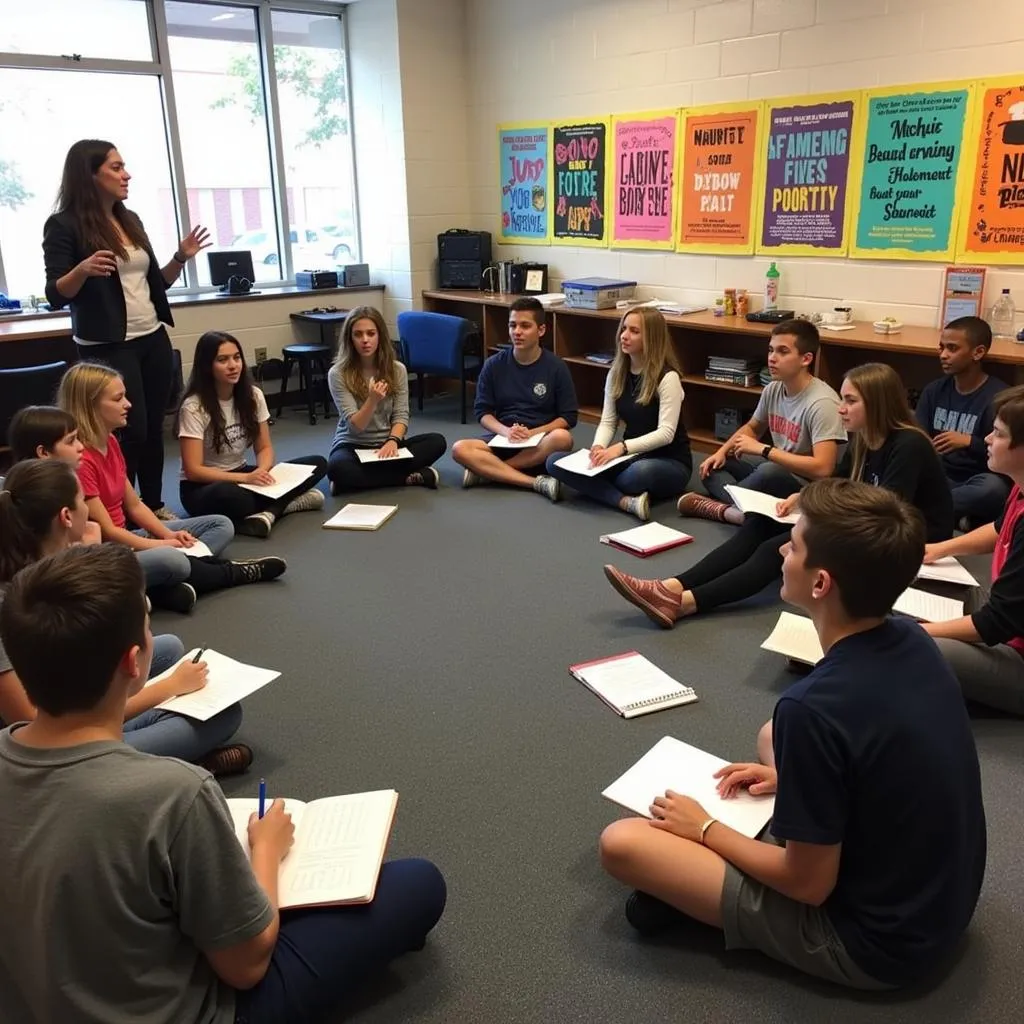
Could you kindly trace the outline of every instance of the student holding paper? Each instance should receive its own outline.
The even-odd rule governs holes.
[[[643,522],[650,518],[650,503],[677,495],[688,484],[693,463],[689,441],[681,416],[684,395],[679,370],[663,314],[651,307],[625,312],[618,327],[619,343],[614,362],[606,378],[602,415],[589,452],[589,467],[596,468],[620,457],[637,456],[590,478],[560,466],[561,453],[547,457],[546,472],[563,484],[603,504],[634,515]],[[623,440],[612,443],[619,424],[623,425]]]
[[[899,376],[888,365],[875,363],[853,368],[842,383],[839,412],[843,429],[855,436],[838,465],[836,475],[888,489],[919,509],[925,519],[928,542],[950,538],[953,528],[952,502],[936,452],[913,420]],[[677,577],[658,581],[635,578],[610,565],[605,567],[606,578],[619,593],[664,628],[671,628],[677,619],[751,597],[776,580],[782,567],[779,547],[791,526],[766,515],[747,514],[739,531],[695,565]],[[800,492],[776,504],[776,513],[782,518],[799,511]]]
[[[316,485],[327,475],[327,461],[320,455],[288,459],[290,463],[315,467],[311,475],[279,498],[269,498],[238,485],[263,485],[273,483],[274,452],[269,429],[270,416],[263,392],[253,382],[240,343],[231,334],[209,330],[197,340],[191,373],[178,414],[178,433],[182,462],[180,496],[183,507],[192,516],[222,514],[232,520],[237,534],[267,538],[278,518],[291,513],[323,509],[325,497]],[[246,464],[246,452],[252,448],[256,464]]]
[[[483,438],[467,438],[456,441],[452,451],[453,459],[464,468],[463,488],[491,482],[533,490],[555,502],[561,499],[560,481],[541,472],[549,455],[571,451],[573,443],[571,429],[577,424],[578,406],[572,379],[565,362],[541,345],[546,331],[546,313],[541,303],[531,296],[523,296],[510,304],[508,327],[511,346],[489,357],[482,366],[476,385],[474,412],[487,433]],[[539,435],[543,439],[531,447],[516,447]],[[494,447],[491,442],[498,436],[506,439],[506,447]]]
[[[689,916],[723,931],[727,949],[751,948],[816,977],[864,991],[907,987],[948,965],[974,913],[986,865],[986,829],[977,752],[957,682],[918,623],[886,614],[914,578],[926,546],[921,515],[888,491],[845,479],[814,482],[804,490],[802,515],[784,549],[782,598],[811,616],[825,655],[809,675],[784,692],[760,738],[766,763],[734,763],[715,772],[723,799],[742,789],[776,796],[770,834],[754,840],[729,828],[690,797],[670,790],[653,797],[649,820],[634,818],[613,822],[601,836],[602,864],[616,879],[637,890],[627,903],[627,919],[647,935],[676,926]]]
[[[400,486],[421,486],[436,491],[440,477],[434,466],[447,449],[447,440],[437,432],[408,436],[410,418],[407,368],[398,360],[383,315],[374,307],[362,306],[352,310],[344,321],[337,355],[328,375],[328,386],[340,416],[329,456],[328,472],[332,495],[355,490]],[[357,449],[374,450],[377,460],[362,462],[356,454]],[[402,448],[412,456],[401,456]]]
[[[19,463],[11,470],[0,493],[0,605],[7,585],[21,569],[81,541],[88,514],[81,487],[72,470],[59,460],[32,460]],[[206,685],[207,667],[202,660],[180,665],[168,678],[149,686],[131,698],[126,705],[124,727],[126,742],[142,752],[197,762],[220,776],[246,771],[252,761],[252,750],[244,744],[225,746],[240,726],[243,711],[237,703],[203,723],[156,707],[170,698],[195,691]],[[0,641],[0,723],[34,721],[36,713]],[[165,635],[153,639],[152,676],[159,675],[182,659],[185,650],[177,636]]]
[[[10,584],[0,616],[0,635],[38,715],[33,722],[0,731],[0,890],[5,926],[0,942],[0,1004],[11,1021],[149,1020],[185,1024],[238,1021],[253,1024],[326,1020],[340,1003],[395,958],[421,947],[445,908],[445,880],[430,861],[408,858],[383,864],[372,904],[278,913],[278,871],[293,842],[293,824],[282,800],[248,821],[248,852],[239,843],[223,794],[208,772],[178,760],[143,756],[122,742],[124,706],[143,686],[153,653],[138,562],[119,546],[67,549],[28,568]]]
[[[115,371],[101,364],[77,363],[66,372],[59,387],[59,405],[75,420],[80,438],[85,447],[78,470],[92,521],[98,523],[104,541],[121,543],[135,551],[146,573],[147,590],[156,606],[187,613],[194,607],[197,595],[229,587],[275,579],[286,570],[286,563],[279,557],[228,561],[217,557],[235,535],[231,521],[220,514],[162,523],[141,501],[129,483],[121,450],[114,432],[125,423],[130,404],[125,395],[124,382]],[[186,552],[202,539],[213,556],[191,557]]]
[[[769,342],[768,366],[773,381],[763,390],[753,416],[699,466],[699,473],[711,499],[693,492],[683,494],[678,503],[679,514],[741,525],[744,515],[731,504],[724,486],[735,483],[785,499],[809,481],[833,475],[846,435],[838,413],[839,397],[825,382],[813,376],[812,367],[821,343],[817,328],[807,320],[793,319],[773,326]],[[767,444],[762,438],[768,432]]]
[[[924,560],[927,564],[949,555],[992,554],[991,592],[972,591],[972,613],[961,618],[924,624],[958,679],[965,697],[1013,714],[1024,715],[1024,492],[1024,384],[1001,391],[994,401],[994,426],[986,439],[989,470],[1009,477],[1014,484],[1000,518],[963,535],[928,546]]]

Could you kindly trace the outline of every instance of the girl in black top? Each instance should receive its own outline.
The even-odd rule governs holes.
[[[606,379],[602,414],[589,455],[592,469],[627,454],[637,456],[591,478],[556,465],[563,456],[560,452],[548,457],[546,472],[568,486],[604,504],[632,513],[645,522],[649,517],[649,502],[676,496],[687,487],[693,465],[688,436],[681,418],[683,391],[679,370],[663,315],[653,307],[627,311],[619,322],[617,354]],[[624,424],[623,441],[612,443],[619,424]]]
[[[925,434],[913,421],[900,378],[890,366],[873,362],[852,369],[843,382],[839,412],[847,431],[855,435],[840,461],[835,475],[885,487],[919,509],[925,519],[927,540],[930,544],[953,536],[953,503],[939,457]],[[664,628],[671,628],[678,618],[751,597],[780,577],[782,561],[780,549],[788,538],[790,527],[766,516],[748,514],[739,532],[679,576],[662,580],[642,580],[605,565],[605,575],[616,590]],[[779,515],[787,515],[799,509],[799,493],[777,504]]]
[[[121,441],[130,482],[138,481],[141,500],[163,518],[175,518],[170,512],[162,514],[163,420],[172,392],[172,347],[164,325],[174,325],[166,295],[187,261],[209,244],[207,230],[197,227],[181,241],[171,260],[160,267],[139,217],[124,206],[130,178],[123,160],[112,142],[89,139],[74,143],[66,155],[56,211],[45,223],[43,244],[46,274],[46,296],[52,309],[70,306],[74,339],[84,360],[104,362],[116,369],[124,381],[131,408]]]

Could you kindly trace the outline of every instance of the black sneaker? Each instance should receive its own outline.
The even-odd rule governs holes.
[[[276,579],[286,571],[287,566],[284,559],[276,556],[268,556],[260,558],[240,560],[233,560],[228,563],[231,568],[233,585],[240,585],[270,581]]]
[[[644,892],[635,891],[626,899],[625,914],[628,922],[642,935],[651,936],[663,933],[684,923],[687,919],[686,915],[662,901]]]
[[[152,591],[153,603],[159,608],[185,614],[189,614],[194,608],[197,601],[197,593],[193,586],[185,581],[157,588]]]

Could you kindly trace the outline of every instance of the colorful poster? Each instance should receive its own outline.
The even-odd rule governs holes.
[[[1024,262],[1024,75],[1011,79],[983,81],[977,87],[976,111],[969,133],[974,148],[968,163],[972,168],[966,192],[962,194],[958,257],[985,264],[1019,264]]]
[[[606,166],[608,127],[608,119],[594,119],[590,121],[556,124],[552,130],[553,168],[553,244],[608,246],[609,234],[606,219],[608,178]]]
[[[780,105],[768,105],[764,185],[759,202],[759,233],[757,253],[832,256],[845,256],[848,244],[847,196],[851,145],[854,135],[857,102],[853,97],[808,97]]]
[[[550,220],[548,200],[548,138],[549,130],[546,124],[518,123],[499,125],[499,168],[501,187],[501,225],[498,242],[530,244],[546,244],[550,236]]]
[[[912,92],[901,89],[872,90],[867,95],[861,177],[852,183],[851,210],[857,213],[850,254],[856,257],[951,261],[955,242],[957,187],[971,93],[968,84],[943,84]]]
[[[677,251],[728,254],[752,254],[754,247],[754,209],[759,162],[758,130],[763,119],[763,105],[758,103],[739,103],[684,111],[682,118],[682,142],[680,162],[680,214],[676,245]]]
[[[633,248],[672,249],[675,200],[677,195],[675,169],[678,110],[613,118],[613,144],[614,162],[612,193],[613,228],[611,244]]]

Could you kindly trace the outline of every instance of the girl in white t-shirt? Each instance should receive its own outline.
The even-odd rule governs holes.
[[[286,461],[315,467],[312,475],[279,498],[271,499],[239,485],[244,484],[272,484],[275,457],[268,426],[270,417],[264,395],[253,383],[240,343],[231,334],[209,330],[197,341],[190,378],[178,413],[178,432],[182,461],[180,500],[190,515],[222,514],[234,521],[236,533],[266,538],[278,518],[292,512],[323,509],[325,495],[316,487],[326,474],[327,462],[321,455],[290,458]],[[246,453],[251,447],[256,463],[246,462]]]

